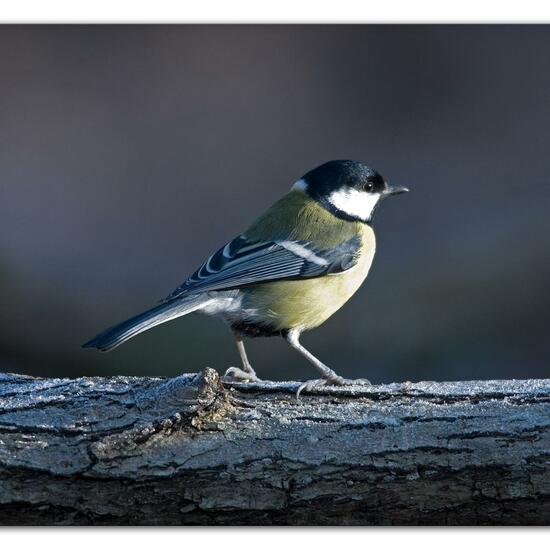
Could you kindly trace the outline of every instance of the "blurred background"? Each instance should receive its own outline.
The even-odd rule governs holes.
[[[342,376],[367,377],[374,382],[500,378],[550,377],[550,158],[550,27],[544,26],[0,26],[0,370],[48,376],[111,375],[174,375],[210,366],[222,372],[239,361],[230,331],[218,320],[194,314],[145,333],[109,354],[80,349],[81,344],[99,331],[154,304],[177,286],[210,254],[241,231],[306,171],[330,159],[355,158],[376,167],[389,181],[409,186],[413,192],[384,204],[375,221],[379,249],[367,281],[351,301],[322,327],[304,336],[303,343]],[[279,338],[249,340],[248,352],[260,378],[308,379],[315,371]]]

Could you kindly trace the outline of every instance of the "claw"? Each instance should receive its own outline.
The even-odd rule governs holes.
[[[309,392],[320,388],[327,385],[336,385],[340,386],[349,385],[371,385],[370,381],[366,379],[346,379],[342,377],[338,376],[337,377],[328,379],[319,379],[311,380],[307,381],[300,385],[298,389],[296,394],[296,398],[299,399],[302,392],[305,391]]]
[[[327,380],[323,379],[317,379],[315,380],[311,380],[307,381],[300,385],[296,393],[296,399],[298,400],[300,397],[300,395],[304,390],[308,392],[319,388],[327,384]]]
[[[261,381],[254,372],[247,372],[239,368],[235,367],[228,368],[223,377],[226,381],[231,382],[259,382]]]

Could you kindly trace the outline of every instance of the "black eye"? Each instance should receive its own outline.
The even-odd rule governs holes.
[[[374,186],[372,182],[368,182],[363,185],[363,189],[368,192],[370,192],[373,190]]]

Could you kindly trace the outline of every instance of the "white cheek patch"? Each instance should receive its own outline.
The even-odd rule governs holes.
[[[328,196],[328,200],[332,205],[350,216],[358,218],[364,221],[370,220],[375,207],[380,199],[380,194],[372,194],[351,188],[335,191]]]

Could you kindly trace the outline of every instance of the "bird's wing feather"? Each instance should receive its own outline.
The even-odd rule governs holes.
[[[250,240],[243,234],[228,243],[211,256],[181,285],[172,292],[166,299],[171,300],[187,292],[218,290],[235,288],[247,285],[282,279],[292,279],[309,278],[346,271],[355,265],[360,245],[359,237],[354,237],[336,247],[326,250],[316,250],[308,242],[291,240],[264,241],[260,240]]]

